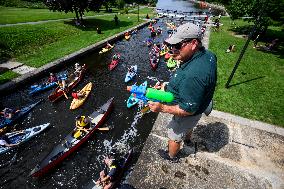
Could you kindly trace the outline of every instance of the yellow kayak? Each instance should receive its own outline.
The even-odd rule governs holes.
[[[72,110],[75,109],[79,107],[84,103],[88,96],[92,88],[92,84],[91,82],[87,84],[79,93],[84,94],[84,97],[77,99],[74,98],[70,106],[71,111]]]
[[[125,35],[125,39],[128,40],[130,39],[131,35]]]
[[[100,54],[104,53],[112,49],[113,47],[114,49],[114,44],[112,47],[108,48],[102,48],[101,52],[100,50],[99,53]]]

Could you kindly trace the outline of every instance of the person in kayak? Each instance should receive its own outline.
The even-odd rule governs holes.
[[[12,119],[14,115],[20,111],[21,110],[16,110],[9,108],[5,108],[0,112],[1,116],[2,116],[7,119]]]
[[[118,60],[119,59],[119,55],[118,54],[114,54],[113,56],[113,60]]]
[[[62,79],[62,78],[58,80],[57,83],[60,88],[59,90],[60,90],[64,91],[66,87],[66,83],[65,79]]]
[[[107,42],[105,49],[106,48],[107,49],[111,49],[113,46]]]
[[[55,82],[57,82],[58,79],[57,78],[55,74],[51,73],[50,74],[50,75],[47,81],[47,84]]]
[[[128,67],[128,72],[133,73],[135,72],[135,70],[133,66],[129,66],[131,67]]]
[[[72,93],[72,97],[75,99],[79,99],[85,97],[86,93],[87,92],[83,92],[77,91],[78,92],[74,91]]]
[[[114,183],[114,181],[116,178],[118,170],[118,166],[115,159],[114,159],[110,157],[106,157],[104,160],[104,162],[106,166],[106,168],[100,172],[100,178],[94,183],[97,185],[102,185],[103,187],[103,189],[108,189],[113,187]]]
[[[86,132],[88,132],[90,129],[91,124],[91,120],[85,116],[77,116],[76,119],[76,124],[77,130],[82,130]]]
[[[76,63],[75,66],[75,73],[74,71],[75,76],[79,77],[80,74],[82,70],[82,67],[78,64],[80,63]]]
[[[19,145],[19,143],[13,144],[11,143],[7,135],[4,134],[0,136],[0,146],[9,147],[11,147]],[[18,133],[21,134],[19,133],[24,133],[24,131],[22,130],[17,132]]]

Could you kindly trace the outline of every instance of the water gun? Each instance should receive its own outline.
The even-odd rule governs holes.
[[[143,100],[143,102],[146,102],[150,100],[152,101],[159,102],[166,102],[168,103],[173,102],[174,98],[174,96],[172,93],[160,90],[159,90],[152,88],[142,88],[138,86],[134,85],[133,86],[129,86],[128,85],[127,90],[135,95],[135,97],[141,100]]]

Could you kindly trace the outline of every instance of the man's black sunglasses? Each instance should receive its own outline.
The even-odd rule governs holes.
[[[181,49],[183,44],[187,42],[190,42],[194,39],[186,39],[188,40],[184,40],[179,43],[175,44],[170,44],[168,45],[170,49],[176,48],[174,49],[180,50]]]

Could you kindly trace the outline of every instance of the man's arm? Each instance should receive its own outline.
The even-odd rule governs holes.
[[[151,111],[156,112],[161,112],[168,113],[179,116],[186,116],[193,115],[193,113],[184,111],[184,110],[179,107],[179,105],[168,105],[162,104],[158,102],[154,102],[150,101],[148,103]]]

